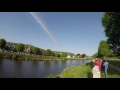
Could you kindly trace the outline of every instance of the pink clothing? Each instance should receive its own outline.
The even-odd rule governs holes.
[[[101,71],[101,68],[102,62],[96,62],[96,64],[99,68],[99,71]]]

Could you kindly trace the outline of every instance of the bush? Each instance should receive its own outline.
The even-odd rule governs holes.
[[[3,54],[1,52],[0,54],[0,58],[3,58]]]
[[[15,54],[13,54],[12,57],[12,59],[17,59],[17,55]]]
[[[3,55],[6,59],[7,58],[11,59],[12,58],[12,54],[8,53],[3,53]]]

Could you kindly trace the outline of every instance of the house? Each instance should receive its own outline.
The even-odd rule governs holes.
[[[71,56],[69,55],[65,58],[71,58]]]
[[[75,56],[74,54],[72,58],[75,58]]]

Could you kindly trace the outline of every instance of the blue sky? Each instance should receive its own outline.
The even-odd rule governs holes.
[[[107,38],[105,37],[104,30],[101,23],[101,17],[103,16],[103,12],[37,12],[38,17],[41,19],[42,19],[42,23],[45,25],[46,24],[48,32],[52,33],[53,34],[49,36],[42,27],[29,12],[0,12],[0,38],[4,38],[6,41],[13,42],[28,44],[30,43],[35,46],[41,48],[46,49],[50,49],[53,51],[60,51],[71,52],[75,54],[79,54],[77,53],[84,54],[84,53],[89,56],[90,56],[97,52],[99,44],[101,40],[106,40]],[[53,38],[56,38],[56,42],[60,43],[58,44],[57,45],[50,36],[53,36]]]

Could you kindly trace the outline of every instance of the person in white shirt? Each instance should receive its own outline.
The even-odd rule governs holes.
[[[96,64],[95,62],[94,65],[94,66],[92,70],[93,78],[99,78],[98,71],[99,73],[99,68]]]

